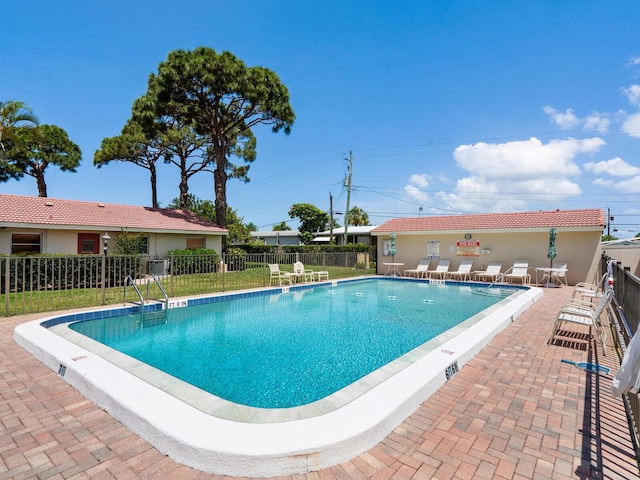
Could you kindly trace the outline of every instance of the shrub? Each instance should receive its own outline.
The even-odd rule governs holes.
[[[212,273],[216,271],[216,268],[220,261],[220,256],[215,250],[205,249],[195,249],[193,250],[185,249],[183,250],[177,250],[169,251],[168,255],[172,263],[172,271],[174,275],[201,273]]]

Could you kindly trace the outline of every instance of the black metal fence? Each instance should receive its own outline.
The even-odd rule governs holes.
[[[607,257],[603,257],[601,275],[609,275],[612,282],[615,293],[609,306],[609,317],[612,321],[611,326],[612,340],[619,365],[632,337],[638,330],[640,319],[640,278],[632,274],[629,269]],[[637,460],[640,464],[640,395],[629,392],[625,392],[623,399],[629,421],[632,440],[635,447]]]
[[[0,256],[0,309],[5,316],[114,304],[125,301],[126,278],[130,275],[146,298],[156,299],[162,296],[156,283],[150,280],[152,274],[156,276],[170,297],[204,294],[269,286],[272,282],[269,264],[277,264],[283,272],[292,272],[294,263],[302,262],[305,269],[327,272],[328,279],[334,279],[375,273],[370,267],[368,254],[352,252],[286,253],[272,253],[205,255],[175,255],[164,257],[138,255],[132,256],[117,255],[21,256]],[[136,296],[132,291],[126,298],[133,300]]]

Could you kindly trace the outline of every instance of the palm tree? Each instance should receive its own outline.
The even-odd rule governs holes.
[[[0,102],[0,159],[5,151],[5,146],[3,142],[10,141],[16,141],[15,132],[17,129],[28,128],[36,128],[39,122],[37,117],[26,103],[20,101],[11,100],[4,102]]]
[[[368,214],[358,207],[354,206],[349,212],[349,224],[356,226],[368,226],[370,225],[369,221]]]
[[[291,229],[291,227],[287,225],[285,221],[283,221],[279,224],[277,224],[273,226],[273,231],[290,231]]]

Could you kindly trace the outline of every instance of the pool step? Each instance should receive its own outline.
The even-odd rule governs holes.
[[[167,310],[162,309],[149,312],[147,312],[142,315],[141,326],[142,328],[146,328],[161,325],[166,324],[167,320]]]

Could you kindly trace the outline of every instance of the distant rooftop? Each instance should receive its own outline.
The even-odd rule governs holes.
[[[369,233],[378,226],[356,226],[350,225],[347,230],[347,233],[350,235],[367,234]],[[341,235],[345,233],[345,227],[339,227],[333,229],[333,235]],[[331,233],[330,230],[328,230],[321,232],[315,232],[314,235],[328,235]]]

